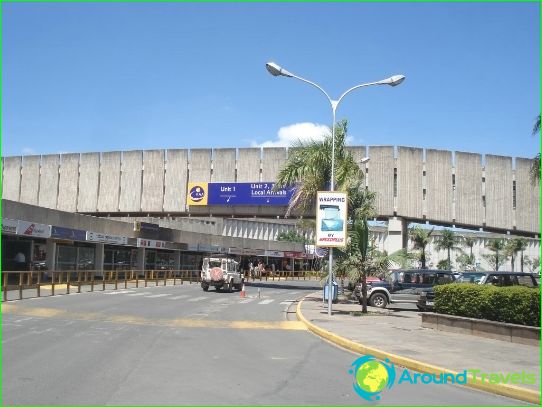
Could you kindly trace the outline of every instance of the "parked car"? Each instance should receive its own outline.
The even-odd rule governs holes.
[[[485,274],[484,272],[464,271],[466,272],[461,273],[460,277],[456,280],[460,283],[479,283],[482,278]]]
[[[458,282],[463,283],[486,284],[492,284],[498,286],[513,286],[517,285],[531,287],[538,287],[539,285],[535,276],[530,273],[514,272],[509,271],[503,272],[472,272],[464,272]],[[434,301],[435,295],[433,290],[432,290],[421,293],[417,305],[420,310],[430,310],[434,308]]]
[[[367,285],[367,293],[369,305],[381,308],[385,308],[388,304],[401,303],[407,303],[418,304],[419,297],[423,292],[432,291],[434,285],[450,283],[456,280],[452,272],[447,270],[437,270],[413,269],[411,270],[397,270],[393,271],[382,281],[369,282]],[[361,302],[360,288],[356,287],[358,294],[357,298]]]
[[[489,272],[485,272],[481,278],[479,284],[489,284],[497,286],[515,286],[538,287],[539,285],[535,277],[532,273],[521,272],[503,271],[500,272],[493,271]]]

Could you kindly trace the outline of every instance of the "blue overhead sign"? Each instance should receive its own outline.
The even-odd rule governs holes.
[[[258,205],[265,206],[269,205],[280,206],[287,206],[293,194],[293,187],[280,189],[273,191],[275,183],[271,182],[262,182],[258,183],[208,183],[208,192],[207,205]]]
[[[51,237],[61,239],[86,241],[86,231],[56,226],[51,226]]]
[[[275,182],[241,183],[222,183],[192,182],[188,184],[187,205],[192,206],[219,205],[244,205],[265,206],[269,205],[280,206],[287,206],[294,192],[294,188],[290,187],[274,190]]]

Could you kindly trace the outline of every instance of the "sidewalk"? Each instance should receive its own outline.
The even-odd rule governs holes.
[[[333,342],[361,353],[370,353],[373,349],[381,352],[373,356],[382,357],[388,354],[399,357],[395,360],[405,364],[395,363],[416,370],[430,373],[433,368],[462,372],[466,369],[476,369],[482,372],[506,374],[520,372],[536,373],[537,385],[515,385],[518,390],[525,389],[525,393],[540,392],[540,347],[508,342],[463,334],[439,331],[421,327],[421,317],[417,311],[407,310],[384,310],[368,307],[369,314],[361,316],[361,306],[357,303],[345,300],[333,305],[331,318],[328,314],[327,302],[322,303],[322,291],[307,295],[298,307],[298,317],[306,323],[313,332]],[[508,391],[515,391],[513,385]],[[484,388],[487,392],[492,390]]]

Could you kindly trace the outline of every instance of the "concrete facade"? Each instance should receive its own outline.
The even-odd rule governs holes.
[[[70,154],[38,156],[8,157],[3,159],[3,178],[4,198],[71,212],[112,214],[129,213],[134,216],[146,213],[209,216],[252,216],[267,217],[284,216],[284,207],[186,207],[187,182],[273,182],[288,157],[288,148],[267,148],[164,150]],[[366,154],[371,158],[367,164],[360,164],[367,177],[366,184],[370,190],[377,192],[376,204],[378,216],[384,218],[395,216],[409,220],[429,221],[446,225],[458,225],[499,231],[538,235],[540,228],[539,202],[540,196],[538,186],[531,185],[528,177],[529,159],[436,150],[407,147],[379,146],[348,146],[358,163]]]

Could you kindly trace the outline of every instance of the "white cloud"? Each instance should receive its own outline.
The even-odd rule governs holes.
[[[325,135],[330,135],[330,130],[328,126],[315,123],[305,122],[303,123],[297,123],[287,126],[281,127],[278,131],[276,140],[270,140],[259,143],[255,141],[251,142],[252,147],[290,147],[295,142],[299,140],[305,142],[313,140],[318,141],[323,140]]]
[[[331,131],[328,126],[309,122],[304,122],[302,123],[297,123],[282,127],[278,130],[277,134],[278,138],[275,140],[270,140],[259,143],[253,140],[251,142],[251,147],[289,147],[299,140],[303,142],[312,141],[322,141],[326,135],[330,135]],[[355,141],[354,137],[348,135],[345,141],[347,145],[352,145]]]

